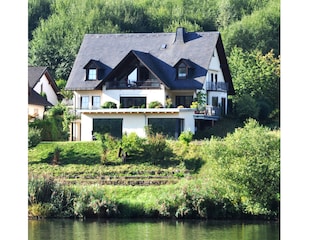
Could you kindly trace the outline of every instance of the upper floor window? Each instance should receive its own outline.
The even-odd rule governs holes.
[[[179,79],[183,79],[187,78],[187,68],[186,64],[182,63],[181,63],[178,68],[178,77]]]
[[[92,99],[92,108],[95,109],[99,109],[101,104],[100,103],[100,96],[93,96]]]
[[[90,80],[96,80],[97,78],[97,69],[88,69],[88,75],[87,79]]]
[[[81,107],[80,105],[81,109],[89,109],[89,96],[81,96]]]

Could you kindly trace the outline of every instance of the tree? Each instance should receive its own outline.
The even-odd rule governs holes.
[[[280,57],[275,57],[272,50],[264,55],[258,50],[256,50],[249,52],[235,46],[232,51],[228,61],[232,76],[234,87],[237,95],[234,99],[236,104],[241,102],[241,98],[248,98],[247,94],[253,98],[258,105],[260,110],[265,111],[258,113],[259,117],[265,118],[273,111],[279,111],[280,107]]]
[[[33,32],[33,38],[29,44],[29,64],[37,66],[47,66],[51,69],[53,77],[57,79],[58,78],[67,79],[71,70],[74,61],[84,35],[87,33],[106,33],[119,32],[119,28],[113,25],[107,16],[107,7],[105,3],[101,1],[83,1],[75,3],[76,2],[65,0],[61,0],[59,1],[55,1],[52,5],[52,13],[49,18],[45,20],[41,19],[38,27]]]
[[[274,53],[279,56],[280,50],[280,4],[279,0],[270,0],[266,6],[258,10],[254,11],[249,15],[245,15],[239,20],[232,23],[226,27],[222,29],[222,33],[224,45],[226,50],[226,53],[229,57],[231,49],[235,46],[241,48],[246,51],[250,51],[258,49],[264,54],[265,54],[273,49]]]

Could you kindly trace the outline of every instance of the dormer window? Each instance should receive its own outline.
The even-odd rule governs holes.
[[[97,80],[97,69],[88,69],[88,75],[87,79],[90,80]]]
[[[186,79],[187,77],[187,68],[186,64],[182,63],[181,63],[178,68],[178,79]]]
[[[100,80],[103,78],[102,74],[104,73],[105,65],[98,60],[94,60],[92,59],[84,66],[85,74],[85,80]]]
[[[187,59],[183,59],[183,58],[179,60],[174,66],[176,70],[176,78],[179,79],[189,79],[193,77],[193,75],[195,67],[194,63],[191,60]]]

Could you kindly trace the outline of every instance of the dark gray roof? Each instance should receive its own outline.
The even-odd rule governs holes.
[[[57,93],[58,92],[58,88],[55,82],[49,72],[47,67],[43,66],[29,66],[28,69],[28,84],[32,89],[38,83],[41,77],[45,74],[55,92]]]
[[[204,82],[210,61],[218,41],[221,41],[220,32],[187,32],[182,28],[178,28],[177,33],[135,33],[113,34],[87,34],[85,35],[67,82],[66,90],[92,90],[101,86],[101,84],[112,71],[130,52],[134,50],[135,55],[155,73],[164,82],[172,89],[201,88]],[[183,80],[175,80],[176,76],[174,66],[181,58],[186,59],[195,65],[193,81]],[[85,81],[85,72],[83,68],[88,64],[90,60],[94,60],[99,61],[105,65],[105,76],[99,80],[89,81]]]
[[[43,97],[34,90],[29,85],[28,88],[28,104],[38,105],[43,106],[54,106],[51,103],[46,100],[47,99]]]

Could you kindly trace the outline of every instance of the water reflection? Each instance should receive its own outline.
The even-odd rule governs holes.
[[[96,240],[100,239],[121,240],[138,240],[136,239],[165,240],[171,239],[180,240],[210,240],[254,240],[258,239],[271,240],[275,240],[280,239],[279,222],[247,222],[225,221],[200,221],[196,220],[184,221],[177,221],[171,220],[169,221],[155,220],[74,220],[62,219],[64,220],[28,220],[28,232],[29,240],[55,240],[60,239],[73,240]]]

